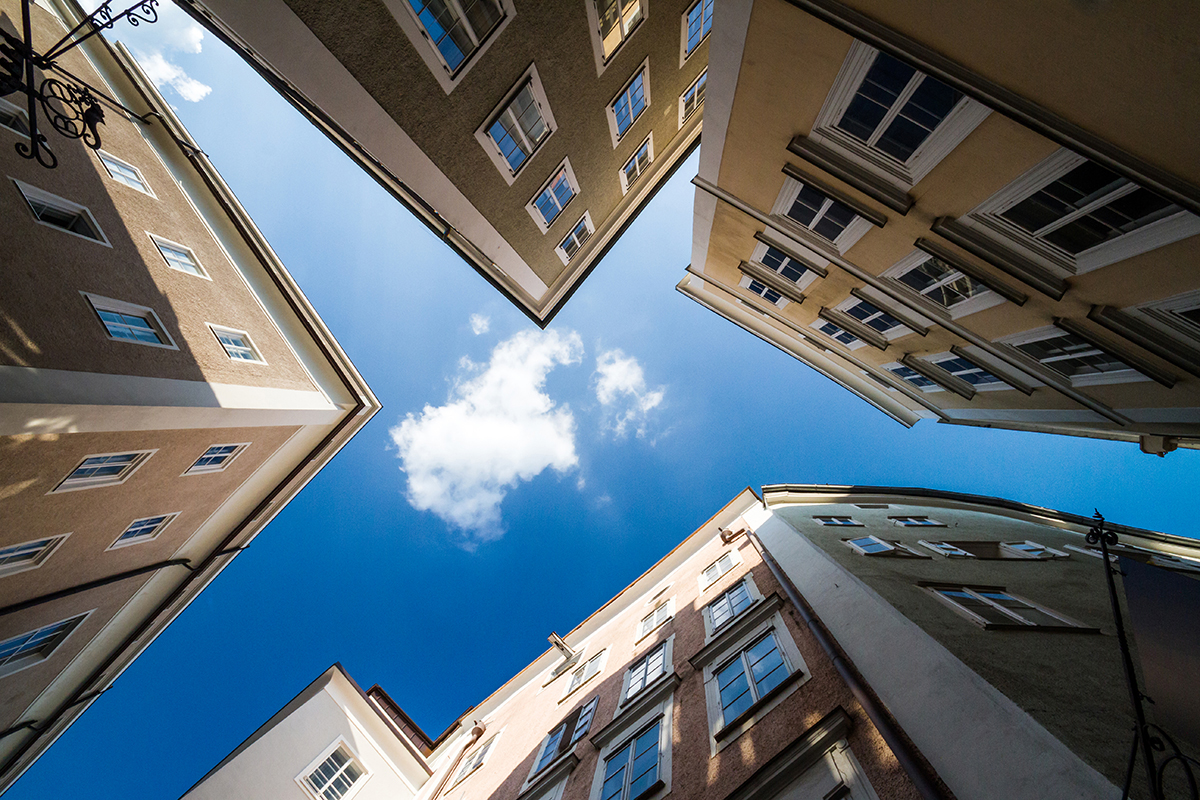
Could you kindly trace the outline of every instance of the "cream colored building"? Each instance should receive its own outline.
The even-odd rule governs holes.
[[[19,155],[17,145],[28,145],[30,125],[21,92],[0,99],[0,221],[0,652],[0,791],[8,786],[67,728],[373,415],[380,404],[228,188],[126,51],[97,36],[59,59],[59,65],[124,106],[106,104],[99,151],[51,131],[39,106],[37,120],[58,163],[52,170]],[[34,46],[43,52],[83,16],[76,3],[44,1],[30,7]],[[3,0],[0,26],[15,36],[22,25],[21,3]]]
[[[1200,26],[1195,4],[1144,6],[1054,2],[1019,8],[1005,2],[933,3],[916,8],[873,0],[749,0],[719,6],[711,42],[705,135],[696,192],[692,262],[678,290],[849,389],[905,426],[928,418],[948,423],[1137,441],[1151,454],[1200,445],[1200,164],[1191,134],[1200,124],[1200,106],[1175,95],[1200,85],[1200,69],[1178,42],[1177,31]]]
[[[538,325],[545,326],[696,143],[700,132],[714,0],[578,0],[541,4],[510,0],[356,0],[335,4],[305,0],[181,0],[179,4],[235,50],[292,104]]]

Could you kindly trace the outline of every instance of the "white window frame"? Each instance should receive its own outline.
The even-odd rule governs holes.
[[[869,534],[851,539],[842,540],[845,545],[860,555],[868,557],[886,556],[897,553],[904,557],[929,558],[924,554],[911,546],[899,541],[887,540],[875,535]],[[882,551],[872,552],[866,550],[855,542],[864,538],[871,539],[874,543],[884,545],[887,549]]]
[[[1050,560],[1069,557],[1069,553],[1029,540],[1012,542],[1001,542],[1000,544],[1005,550],[1019,555],[1019,557],[1026,558],[1033,560]],[[1032,554],[1027,550],[1021,549],[1020,545],[1035,547],[1048,555],[1038,555]]]
[[[504,729],[497,731],[470,751],[469,757],[465,752],[461,762],[457,768],[449,787],[451,788],[461,783],[483,767],[493,751],[496,741]]]
[[[246,331],[212,323],[206,323],[213,335],[218,345],[227,356],[231,362],[242,364],[253,364],[266,365],[267,363],[260,350]],[[244,337],[255,356],[253,360],[234,358],[219,338],[218,332]]]
[[[765,302],[777,308],[782,309],[786,307],[791,301],[771,287],[744,273],[740,275],[738,286],[744,289],[760,298]],[[774,300],[767,296],[769,293],[776,295]],[[754,287],[756,286],[761,287],[763,291],[759,292]]]
[[[793,283],[801,293],[817,280],[820,276],[806,265],[790,256],[778,247],[762,241],[757,241],[751,256],[751,261],[768,270],[776,273],[782,280]],[[762,259],[766,256],[769,248],[784,254],[787,261],[803,271],[800,280],[793,281],[782,274],[782,264],[779,269],[769,265]]]
[[[0,665],[0,679],[45,662],[54,656],[55,654],[85,622],[96,609],[92,609],[81,614],[73,615],[22,633],[4,640],[8,642],[18,638],[33,636],[46,629],[64,624],[71,624],[70,630],[46,652],[25,655],[16,660]]]
[[[830,91],[812,127],[809,137],[812,141],[827,146],[892,185],[907,192],[931,171],[971,133],[990,113],[991,109],[964,95],[952,110],[904,163],[836,128],[880,51],[860,41],[854,40]],[[887,123],[919,85],[914,77],[908,88],[879,127],[884,130]],[[933,77],[918,69],[917,74],[926,77]]]
[[[733,573],[735,569],[744,563],[738,548],[730,548],[724,552],[716,559],[701,570],[697,578],[699,585],[700,591],[703,592],[720,582],[722,578],[729,574]],[[705,576],[705,572],[711,567],[718,564],[727,554],[731,560],[729,569],[721,571],[712,580],[706,580]]]
[[[794,232],[800,241],[817,243],[821,246],[834,248],[839,254],[843,254],[849,249],[874,226],[855,211],[855,216],[836,238],[832,242],[790,217],[788,212],[805,185],[791,176],[784,176],[783,185],[771,212],[773,216],[784,230]],[[827,200],[811,224],[815,225],[822,219],[832,203],[846,204],[831,197],[822,189],[814,185],[809,187],[824,196]]]
[[[686,112],[685,104],[687,95],[695,89],[702,79],[705,81],[705,97],[706,95],[706,84],[707,66],[688,86],[679,96],[678,105],[678,126],[681,131],[686,122],[698,113],[702,112],[704,104],[703,96],[690,113]]]
[[[1122,309],[1127,313],[1150,325],[1167,337],[1174,340],[1183,347],[1195,349],[1200,347],[1200,322],[1193,321],[1183,316],[1182,312],[1192,311],[1200,309],[1200,290],[1195,290],[1163,299],[1145,303],[1138,306]]]
[[[182,512],[172,512],[167,514],[155,514],[135,519],[128,524],[118,537],[105,551],[110,551],[155,540]],[[125,533],[137,523],[159,517],[165,518],[157,526],[148,533],[135,538],[123,539]]]
[[[1150,251],[1200,233],[1200,217],[1183,210],[1093,247],[1074,256],[1038,239],[999,215],[1069,172],[1088,159],[1065,148],[1061,148],[986,200],[959,221],[1007,247],[1048,267],[1061,269],[1070,274],[1082,274]],[[1097,204],[1108,202],[1118,196],[1115,192],[1098,199]],[[1117,192],[1129,192],[1143,187],[1130,181],[1130,188],[1121,188]]]
[[[706,2],[713,3],[714,7],[714,24],[715,22],[715,0],[696,0],[681,13],[681,27],[679,67],[682,68],[694,53],[698,51],[711,34],[711,29],[707,32],[703,32],[703,9],[701,13],[701,36],[692,50],[688,51],[688,16],[695,7]]]
[[[673,620],[676,612],[676,596],[672,595],[668,598],[656,603],[650,613],[641,619],[638,623],[638,629],[635,644],[653,634],[665,625]],[[653,621],[662,607],[666,609],[664,618],[657,622]],[[648,620],[652,625],[648,628],[644,628]]]
[[[344,748],[351,762],[355,764],[362,772],[359,778],[355,780],[346,794],[342,795],[341,800],[350,800],[359,792],[369,779],[372,773],[348,741],[345,736],[339,736],[334,742],[325,748],[320,756],[308,764],[294,779],[306,796],[318,800],[324,800],[323,795],[318,793],[308,785],[307,778],[314,772],[340,748]]]
[[[621,689],[618,702],[618,709],[635,700],[653,687],[660,681],[674,674],[673,653],[673,644],[675,633],[660,642],[656,642],[635,656],[623,673]],[[633,669],[660,649],[663,649],[663,673],[648,679],[632,696],[629,693]]]
[[[251,442],[241,443],[219,443],[208,446],[205,450],[181,476],[223,472],[250,446]],[[207,451],[215,447],[235,447],[234,451],[230,454],[218,465],[208,465],[198,466],[199,461],[207,456]]]
[[[599,77],[637,32],[642,29],[649,15],[649,0],[640,0],[641,18],[628,33],[623,32],[623,38],[621,44],[606,58],[603,52],[603,42],[601,38],[599,14],[596,5],[596,0],[583,0],[588,20],[589,31],[593,49],[597,77]]]
[[[1044,362],[1038,361],[1028,354],[1019,350],[1018,345],[1054,338],[1071,333],[1056,326],[1052,325],[1014,334],[995,341],[1017,352],[1019,356],[1039,363],[1041,367],[1054,375],[1060,380],[1069,382],[1071,386],[1076,387],[1118,384],[1153,380],[1126,363],[1127,369],[1068,377],[1050,367]],[[1105,357],[1114,357],[1104,353]]]
[[[943,541],[926,540],[922,539],[917,542],[930,550],[938,554],[948,558],[958,558],[971,559],[976,558],[974,554]]]
[[[651,78],[649,68],[649,57],[648,55],[632,73],[619,92],[614,95],[606,105],[605,110],[614,151],[624,139],[632,134],[639,121],[646,119],[652,105],[650,84]],[[618,133],[617,122],[614,105],[625,95],[639,75],[642,75],[642,84],[645,103],[641,112],[631,119],[629,126],[624,133]]]
[[[647,152],[647,161],[644,169],[639,169],[638,175],[634,179],[634,183],[638,183],[653,165],[655,156],[654,150],[653,131],[635,148],[633,154],[622,166],[618,171],[618,175],[623,195],[627,195],[632,185],[629,181],[626,170],[629,164],[634,162],[644,146]]]
[[[519,175],[523,173],[553,135],[558,127],[537,70],[536,64],[531,64],[484,120],[474,133],[475,138],[487,154],[507,184],[511,186]],[[530,84],[534,98],[548,132],[533,148],[522,164],[514,171],[495,142],[491,138],[487,130],[508,107],[524,87],[526,83]]]
[[[54,494],[88,489],[123,484],[151,458],[159,450],[149,450],[123,451],[104,453],[94,453],[83,456],[78,462],[56,486],[48,494]],[[137,456],[130,464],[128,469],[116,476],[107,476],[75,479],[72,483],[71,476],[89,459],[125,455],[133,455]]]
[[[581,659],[576,668],[569,671],[571,678],[564,687],[564,695],[559,699],[560,704],[604,673],[610,648],[605,648],[586,660]],[[586,675],[587,666],[594,661],[599,661],[595,672],[591,676]],[[572,685],[576,673],[583,673],[586,677],[582,678],[580,683]]]
[[[82,205],[45,191],[17,179],[10,178],[24,199],[34,222],[60,232],[111,248],[111,244],[89,208]],[[33,210],[31,203],[35,201],[50,206],[66,214],[75,214],[85,217],[96,236],[87,236],[41,220]]]
[[[107,340],[129,344],[173,350],[179,349],[155,311],[151,308],[93,294],[89,292],[80,292],[90,308],[96,321],[100,326]],[[98,314],[102,310],[139,317],[150,323],[156,334],[166,341],[150,342],[114,337]]]
[[[151,197],[157,197],[151,188],[140,169],[134,165],[104,150],[97,150],[96,154],[109,177],[117,183],[140,192]],[[133,186],[127,183],[113,172],[109,162],[113,162],[132,171],[136,174],[140,186]]]
[[[550,175],[533,195],[525,205],[526,210],[535,223],[542,234],[546,234],[554,224],[563,219],[566,210],[580,194],[580,188],[568,156],[551,171]],[[559,212],[551,222],[546,222],[536,203],[540,196],[548,190],[555,180],[564,172],[568,183],[573,193],[570,199],[561,207]]]
[[[890,341],[914,333],[914,331],[902,322],[877,300],[857,297],[852,295],[834,306],[835,310],[843,311],[849,316],[877,333],[886,340]],[[866,320],[860,320],[849,313],[849,310],[863,303],[868,303],[876,308],[877,312],[868,316],[867,320],[874,319],[882,314],[886,314],[896,320],[898,324],[882,332],[870,326]]]
[[[729,587],[725,591],[702,606],[701,612],[705,628],[705,644],[711,642],[717,634],[725,631],[740,618],[749,613],[762,601],[763,597],[755,582],[751,572],[746,572],[741,580]],[[750,605],[724,623],[718,628],[714,626],[711,608],[714,604],[724,597],[738,585],[744,585],[751,600]]]
[[[911,369],[908,365],[897,362],[891,362],[881,366],[881,368],[892,374],[898,380],[903,382],[909,387],[914,390],[929,393],[944,391],[944,389],[936,383]],[[921,386],[914,383],[901,375],[896,371],[902,369],[915,373],[914,376],[921,380],[929,383],[929,386]]]
[[[590,211],[585,211],[584,215],[571,228],[567,235],[559,243],[555,248],[556,254],[565,266],[576,256],[580,253],[595,234],[595,228],[590,215]],[[582,223],[589,232],[587,237],[580,245],[574,256],[568,255],[564,247],[567,239],[573,236],[576,229]]]
[[[0,564],[0,578],[39,568],[51,557],[72,534],[70,532],[63,534],[37,537],[31,540],[5,545],[2,549],[15,549],[48,540],[47,544],[40,549],[30,558],[23,561]]]
[[[28,115],[27,111],[12,103],[0,97],[0,109],[3,109],[13,114],[23,120],[28,129]],[[0,128],[11,132],[26,139],[29,139],[29,134],[16,129],[0,122]]]
[[[986,604],[998,610],[1004,615],[1012,618],[1011,626],[1054,630],[1062,628],[1089,628],[1078,621],[1001,587],[974,587],[969,585],[938,584],[922,587],[940,602],[966,618],[986,629],[996,629],[998,624],[989,621],[941,593],[938,589],[945,590],[964,591]],[[1001,592],[1046,614],[1063,622],[1062,626],[1039,625],[1021,617],[1018,612],[1010,610],[981,595],[982,591]],[[1001,627],[1007,627],[1009,623],[1001,623]]]
[[[863,523],[856,521],[852,516],[840,515],[814,515],[813,520],[825,527],[866,527]],[[849,520],[845,522],[839,520]]]
[[[192,248],[147,231],[148,235],[168,268],[174,271],[191,276],[211,281],[211,277]],[[164,246],[187,253],[198,270],[199,274],[187,271],[174,266],[166,257],[162,250]]]
[[[899,515],[895,516],[889,516],[888,519],[900,527],[947,527],[947,524],[932,519],[926,515]],[[924,520],[924,522],[910,522],[910,520]]]
[[[852,351],[866,346],[866,342],[859,338],[851,332],[832,322],[821,317],[818,317],[811,322],[809,327],[818,332],[825,338],[839,346]],[[854,341],[850,343],[843,342],[834,335],[827,332],[822,329],[828,325],[832,326],[842,333],[853,337]]]
[[[934,256],[921,250],[914,249],[910,254],[885,271],[882,276],[893,281],[901,287],[903,291],[922,297],[933,308],[938,309],[952,319],[958,319],[1002,304],[1006,302],[1004,297],[985,287],[984,291],[952,306],[946,307],[924,294],[900,281],[900,277],[915,269]],[[967,276],[949,264],[944,264],[952,270],[950,274],[927,288],[948,284],[960,277],[965,277],[977,283],[971,276]]]
[[[941,368],[951,375],[969,383],[976,392],[1003,391],[1015,388],[1005,381],[1003,377],[972,359],[952,352],[947,352],[927,357],[925,360],[932,364]],[[967,380],[964,375],[975,371],[984,372],[997,378],[997,381],[977,384]],[[961,359],[972,365],[972,369],[955,371],[944,365],[945,363],[954,359]]]
[[[448,95],[456,88],[517,14],[512,0],[498,0],[504,15],[490,34],[486,35],[456,70],[450,70],[442,55],[425,31],[415,12],[406,0],[384,0],[384,4],[396,20],[399,26],[443,90]]]
[[[627,798],[623,790],[620,800],[657,800],[670,794],[672,781],[672,754],[673,748],[672,735],[674,704],[673,691],[646,709],[637,718],[622,726],[621,733],[600,748],[588,800],[600,800],[607,760],[622,749],[657,721],[659,725],[658,764],[658,776],[663,785],[654,792],[643,795],[640,799]]]

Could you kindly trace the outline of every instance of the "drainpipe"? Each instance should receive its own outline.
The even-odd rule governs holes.
[[[482,736],[486,730],[486,725],[482,722],[476,722],[470,733],[471,737],[458,753],[450,766],[442,777],[433,793],[429,796],[428,800],[436,800],[448,782],[450,778],[456,771],[464,755]]]
[[[838,646],[789,577],[782,569],[753,529],[746,525],[745,532],[762,559],[822,648],[831,660],[835,668],[895,756],[921,796],[927,800],[944,800],[948,795],[939,788],[930,768],[914,746],[909,742],[892,716],[879,702],[870,688],[857,672],[852,663],[845,659]],[[737,533],[728,535],[722,530],[722,540],[731,540]]]

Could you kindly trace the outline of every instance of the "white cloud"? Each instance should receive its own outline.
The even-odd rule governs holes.
[[[469,319],[470,325],[472,330],[475,335],[480,335],[489,331],[490,327],[490,319],[488,316],[476,313],[471,315]]]
[[[426,405],[419,415],[411,414],[389,431],[408,479],[407,499],[416,510],[431,511],[462,533],[462,546],[469,550],[503,535],[500,505],[509,490],[551,468],[563,474],[579,463],[575,447],[575,420],[568,405],[557,406],[543,390],[547,374],[557,366],[580,363],[584,346],[575,332],[523,331],[496,346],[487,365],[459,363],[465,374],[453,388],[445,406]]]
[[[210,87],[188,76],[182,68],[166,59],[162,52],[146,53],[139,52],[137,57],[140,65],[150,79],[157,87],[170,86],[185,100],[192,102],[199,102],[212,91]]]
[[[196,21],[170,3],[161,3],[157,6],[158,21],[153,24],[143,24],[133,27],[118,23],[121,27],[116,34],[119,38],[130,40],[137,61],[153,83],[161,89],[168,86],[187,102],[199,102],[212,91],[210,87],[188,75],[185,69],[170,57],[177,52],[192,55],[201,54],[205,31]]]
[[[612,349],[599,354],[594,374],[596,398],[609,412],[611,426],[616,436],[624,436],[632,428],[639,438],[645,437],[649,413],[663,402],[665,391],[664,386],[650,391],[647,387],[643,370],[635,357],[626,356],[621,349]]]

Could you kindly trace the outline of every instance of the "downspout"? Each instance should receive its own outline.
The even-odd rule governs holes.
[[[896,721],[882,705],[851,663],[845,659],[836,643],[789,577],[782,569],[753,529],[747,525],[744,531],[776,580],[783,588],[788,598],[831,661],[833,665],[897,759],[921,796],[927,800],[944,800],[949,795],[938,786],[931,769],[917,750],[907,739]],[[726,533],[722,531],[722,539],[728,541]]]
[[[464,755],[474,744],[478,742],[486,730],[486,724],[477,721],[471,731],[471,737],[458,753],[450,766],[444,774],[433,792],[427,800],[436,800],[448,782],[450,778],[456,771]]]

